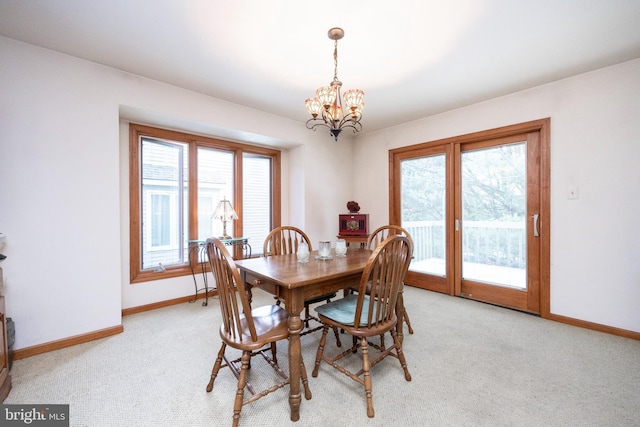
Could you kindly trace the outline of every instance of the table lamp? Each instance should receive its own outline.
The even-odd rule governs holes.
[[[229,239],[232,237],[227,234],[226,227],[227,222],[238,218],[238,216],[231,204],[225,197],[218,204],[212,216],[213,218],[222,220],[223,226],[223,234],[219,239]]]

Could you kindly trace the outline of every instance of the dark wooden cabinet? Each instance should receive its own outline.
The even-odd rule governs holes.
[[[368,230],[369,214],[339,214],[339,235],[344,236],[368,236]]]

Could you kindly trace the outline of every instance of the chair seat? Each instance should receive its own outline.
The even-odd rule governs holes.
[[[317,307],[315,310],[320,316],[341,324],[348,326],[354,326],[355,313],[358,300],[358,295],[350,294],[343,298]],[[366,324],[368,316],[369,300],[369,296],[365,296],[360,322]]]
[[[276,341],[288,337],[289,333],[288,328],[288,314],[286,310],[276,305],[267,305],[252,309],[251,314],[253,318],[258,339],[254,343],[252,341],[249,329],[246,323],[246,317],[243,313],[240,317],[241,327],[241,335],[235,337],[227,333],[223,324],[220,328],[220,337],[231,347],[248,350],[253,350],[261,348],[267,343]]]

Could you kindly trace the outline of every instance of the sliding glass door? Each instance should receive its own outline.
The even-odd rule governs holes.
[[[542,220],[548,217],[548,153],[541,143],[541,130],[534,127],[533,131],[517,132],[520,128],[516,127],[506,136],[488,132],[391,151],[391,222],[402,225],[412,236],[414,243],[414,256],[406,282],[410,285],[540,314],[541,306],[540,283],[548,268],[548,230]]]

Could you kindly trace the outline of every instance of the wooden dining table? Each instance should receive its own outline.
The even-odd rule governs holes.
[[[317,259],[317,251],[311,252],[308,263],[299,263],[295,254],[237,260],[236,264],[240,271],[244,283],[249,284],[248,288],[258,287],[283,299],[286,309],[289,314],[288,325],[290,335],[288,352],[290,385],[289,400],[292,421],[298,421],[301,401],[300,372],[301,350],[300,333],[304,327],[300,315],[304,308],[304,301],[311,298],[346,289],[359,284],[363,272],[372,251],[362,248],[349,248],[345,257],[335,257],[325,260]],[[396,310],[403,310],[402,294],[400,294]],[[404,313],[397,313],[398,317]],[[398,333],[402,333],[401,326]]]

